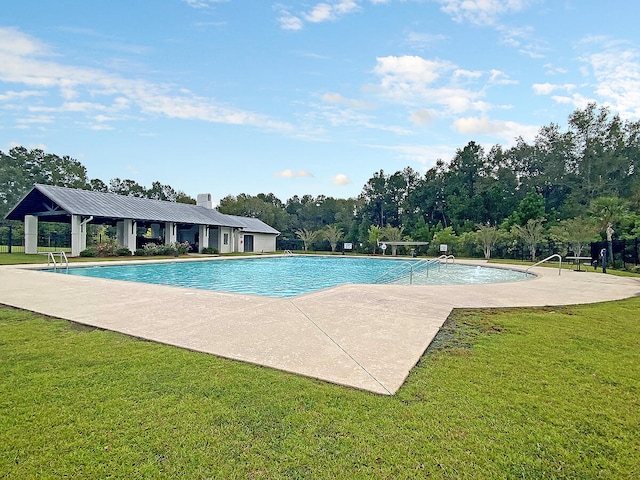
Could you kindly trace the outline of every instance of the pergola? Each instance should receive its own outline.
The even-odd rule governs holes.
[[[408,241],[379,241],[378,243],[381,247],[384,245],[391,245],[392,249],[392,254],[394,257],[397,253],[397,246],[415,246],[428,245],[430,242]]]

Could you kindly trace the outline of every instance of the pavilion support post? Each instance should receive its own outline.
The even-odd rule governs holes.
[[[24,225],[25,237],[25,254],[37,254],[38,246],[38,217],[31,215],[25,215]]]
[[[80,255],[80,253],[83,249],[82,244],[86,245],[86,225],[83,224],[81,215],[71,215],[71,256],[76,257]]]
[[[137,231],[137,222],[131,219],[124,219],[124,247],[128,248],[134,254],[136,249]]]
[[[206,225],[199,225],[199,238],[198,253],[201,253],[203,248],[208,247],[209,245],[209,227]]]
[[[124,247],[125,245],[125,226],[124,221],[121,220],[116,222],[116,235],[117,243],[119,247]]]
[[[165,245],[169,245],[177,241],[177,225],[173,222],[166,222],[165,225]]]

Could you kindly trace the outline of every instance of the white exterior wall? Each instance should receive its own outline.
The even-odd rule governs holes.
[[[30,215],[25,215],[24,225],[25,239],[25,254],[37,254],[38,244],[38,217]]]
[[[235,241],[236,249],[235,251],[243,253],[245,251],[244,248],[244,235],[240,231],[236,231],[235,234],[236,243]]]
[[[218,241],[219,248],[219,253],[231,253],[235,251],[234,248],[235,238],[234,240],[233,229],[230,227],[219,227],[219,243]],[[224,243],[225,233],[228,237],[227,244]]]
[[[276,252],[276,235],[271,234],[267,234],[253,233],[254,239],[254,246],[253,251],[257,253],[266,252]]]

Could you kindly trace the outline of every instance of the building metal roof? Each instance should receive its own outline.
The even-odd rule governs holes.
[[[43,221],[66,222],[71,215],[94,216],[93,223],[106,223],[121,219],[130,219],[146,222],[170,222],[174,223],[238,228],[256,233],[264,233],[279,234],[280,232],[258,219],[226,215],[215,210],[202,206],[127,196],[109,193],[47,185],[36,184],[32,189],[5,217],[10,220],[23,220],[25,215],[35,215]]]
[[[267,224],[256,218],[250,217],[243,217],[239,216],[225,215],[226,217],[230,217],[241,223],[243,231],[250,233],[270,233],[278,235],[280,232]]]

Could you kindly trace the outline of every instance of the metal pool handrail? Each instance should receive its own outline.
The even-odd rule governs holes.
[[[413,273],[419,269],[428,271],[430,267],[441,264],[442,258],[437,258],[433,259],[422,259],[418,261],[404,262],[391,269],[384,272],[375,279],[373,284],[388,283],[401,278],[409,277],[409,283],[412,284],[413,277]],[[395,273],[397,275],[391,275]]]
[[[437,260],[445,260],[445,265],[447,265],[450,258],[452,261],[452,263],[455,263],[455,256],[451,254],[452,255],[447,255],[443,254],[438,257]]]
[[[525,273],[529,274],[528,273],[529,269],[541,264],[555,257],[558,257],[559,263],[559,275],[561,275],[562,267],[562,258],[560,254],[554,254],[530,266],[525,269]]]
[[[68,259],[65,252],[63,251],[59,251],[61,252],[47,252],[47,267],[49,268],[51,263],[53,263],[54,272],[55,271],[57,271],[57,264],[54,255],[58,254],[60,258],[59,259],[60,263],[62,263],[63,259],[66,265],[67,272],[69,268],[69,264]]]

